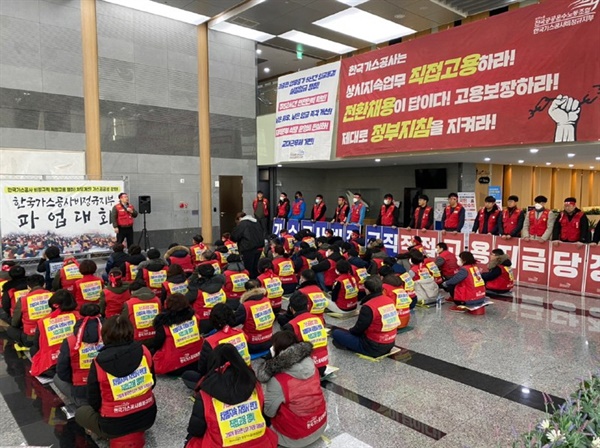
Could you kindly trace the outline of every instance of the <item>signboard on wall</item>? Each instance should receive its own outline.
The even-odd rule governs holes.
[[[48,246],[53,245],[58,246],[63,254],[102,251],[109,250],[116,238],[110,220],[111,208],[118,202],[118,194],[123,191],[123,181],[68,181],[0,181],[1,201],[1,228],[3,259],[22,259],[39,257]]]
[[[317,160],[329,160],[333,139],[333,132],[336,113],[336,105],[339,77],[340,61],[280,77],[278,81],[275,138],[275,158],[277,162],[288,161]]]
[[[462,230],[463,233],[469,233],[473,227],[475,219],[477,218],[477,209],[475,192],[458,192],[458,200],[460,204],[464,207],[465,211],[465,219],[464,224]]]
[[[390,46],[342,60],[337,145],[337,157],[374,154],[550,142],[595,141],[600,138],[600,101],[595,101],[600,95],[600,65],[593,55],[600,46],[598,1],[549,0],[540,4],[516,10],[417,39]]]

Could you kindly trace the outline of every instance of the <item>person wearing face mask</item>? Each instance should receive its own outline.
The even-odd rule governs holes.
[[[587,217],[576,205],[576,199],[573,197],[569,197],[564,200],[564,209],[559,215],[554,224],[553,231],[553,239],[565,242],[590,243],[589,232],[589,222]]]
[[[442,215],[442,234],[448,232],[452,232],[456,233],[461,231],[464,225],[465,215],[465,209],[458,201],[458,193],[450,193],[448,196],[448,205],[446,206]]]
[[[522,209],[518,208],[518,204],[519,198],[515,194],[508,197],[507,208],[501,213],[498,227],[499,233],[502,239],[509,239],[515,237],[520,237],[524,222],[525,214]]]
[[[389,193],[384,196],[384,200],[377,218],[376,225],[381,226],[388,226],[397,227],[399,224],[399,209],[394,203],[393,196]]]
[[[350,217],[349,222],[358,224],[362,226],[363,224],[366,213],[366,207],[362,199],[362,195],[359,193],[354,193],[353,200],[353,204],[350,211]]]
[[[327,208],[323,200],[323,195],[318,194],[315,199],[315,203],[312,208],[311,213],[311,222],[322,222],[326,221],[326,212]]]
[[[514,284],[514,277],[512,269],[512,262],[506,253],[501,249],[495,249],[491,251],[490,259],[487,272],[482,273],[482,277],[485,282],[486,292],[491,295],[504,295],[508,294],[512,291]]]
[[[492,196],[487,196],[484,201],[484,206],[479,211],[473,225],[472,231],[473,233],[498,235],[498,219],[500,215],[500,211],[496,203],[496,199]]]
[[[347,260],[341,259],[335,265],[335,272],[336,277],[331,292],[331,299],[326,308],[335,313],[344,313],[353,311],[357,308],[358,294],[359,290],[358,283],[354,277],[352,268],[350,264]]]
[[[530,239],[540,241],[546,241],[551,240],[554,223],[556,219],[556,214],[549,209],[546,209],[545,206],[548,200],[545,196],[539,195],[534,200],[535,204],[533,210],[530,210],[525,218],[522,233],[522,238],[526,240]]]
[[[282,192],[280,195],[278,204],[277,205],[277,213],[276,218],[283,218],[283,219],[287,218],[290,211],[290,203],[286,193]]]
[[[449,251],[447,244],[443,242],[439,242],[436,246],[436,254],[435,263],[441,271],[442,277],[444,279],[448,279],[454,276],[459,270],[459,268],[456,255]]]
[[[347,201],[343,196],[339,196],[337,201],[337,205],[334,217],[331,221],[331,223],[339,223],[346,224],[349,214],[349,210],[350,208]]]
[[[411,229],[412,228],[420,230],[432,230],[434,225],[434,215],[433,208],[427,205],[429,199],[427,195],[422,194],[418,196],[418,207],[414,211],[407,229]]]
[[[465,310],[458,307],[458,305],[465,305],[470,307],[480,305],[484,302],[486,293],[485,282],[482,277],[476,261],[472,253],[467,251],[464,251],[459,254],[458,265],[460,269],[453,277],[443,282],[441,287],[450,293],[451,299],[446,300],[455,302],[455,305],[449,309],[456,312],[464,312]]]
[[[288,213],[288,218],[291,219],[301,220],[304,219],[306,208],[306,204],[300,191],[296,191],[295,196],[294,202],[291,204],[291,208]]]

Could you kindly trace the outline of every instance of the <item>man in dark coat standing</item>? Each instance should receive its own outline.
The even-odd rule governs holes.
[[[263,231],[260,225],[254,217],[247,215],[243,212],[239,212],[236,216],[237,226],[231,231],[231,240],[237,243],[239,251],[243,259],[244,265],[249,272],[251,278],[255,279],[258,275],[257,267],[260,255],[264,247],[264,240]]]

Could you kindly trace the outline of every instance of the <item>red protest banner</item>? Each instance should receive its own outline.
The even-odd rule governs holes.
[[[435,250],[436,245],[440,241],[439,236],[439,232],[434,230],[429,230],[420,229],[418,232],[418,236],[422,239],[422,243],[428,254]]]
[[[494,249],[494,236],[490,234],[481,234],[471,233],[469,236],[469,250],[474,256],[477,261],[478,268],[483,272],[488,271],[487,266],[490,261],[490,254],[492,249]]]
[[[552,255],[550,262],[549,277],[548,287],[567,291],[573,293],[582,292],[584,276],[583,268],[587,253],[587,246],[571,243],[553,242]]]
[[[521,239],[519,238],[504,239],[497,237],[495,240],[495,249],[502,249],[508,256],[512,263],[512,267],[513,275],[516,282],[518,278],[519,252],[520,243]]]
[[[547,241],[530,241],[520,240],[520,257],[518,266],[519,272],[518,283],[528,283],[547,287],[549,269],[550,249],[550,243]]]
[[[597,141],[600,137],[600,101],[595,101],[600,95],[600,59],[593,56],[600,47],[597,1],[549,0],[540,4],[508,12],[494,17],[342,60],[338,128],[337,157],[384,153],[568,141]]]
[[[412,240],[413,236],[417,236],[418,232],[416,229],[411,229],[401,228],[400,233],[399,252],[406,252],[409,247],[413,245]]]
[[[445,232],[447,233],[441,232],[441,240],[447,244],[449,251],[457,256],[463,251],[465,250],[465,235],[461,233]]]
[[[589,246],[588,252],[587,263],[586,276],[585,291],[586,295],[600,296],[600,246]]]

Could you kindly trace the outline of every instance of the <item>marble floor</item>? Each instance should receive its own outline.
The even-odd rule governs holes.
[[[392,357],[374,363],[330,346],[330,363],[341,370],[323,384],[328,404],[328,426],[325,437],[313,447],[376,448],[401,447],[509,447],[516,435],[532,427],[543,418],[546,407],[543,393],[558,404],[574,389],[579,379],[599,370],[600,326],[600,300],[539,289],[521,287],[516,289],[514,299],[495,300],[484,316],[451,313],[447,304],[434,308],[417,308],[411,320],[413,330],[398,335],[396,341],[400,351]],[[106,441],[89,439],[73,421],[67,421],[61,410],[62,401],[49,386],[43,386],[28,374],[29,361],[19,356],[5,339],[0,341],[0,447],[25,445],[62,447],[109,446]],[[192,405],[189,392],[177,378],[160,377],[155,391],[159,407],[157,422],[147,434],[147,447],[182,447]],[[327,324],[350,328],[355,319],[340,320],[327,317]]]

